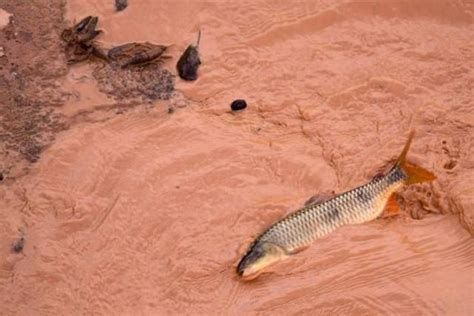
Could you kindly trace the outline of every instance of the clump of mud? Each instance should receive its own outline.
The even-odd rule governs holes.
[[[132,101],[145,101],[166,100],[170,99],[174,91],[175,77],[171,72],[157,64],[146,64],[148,65],[123,68],[105,65],[107,66],[98,67],[93,73],[94,78],[97,80],[100,91],[117,99]]]

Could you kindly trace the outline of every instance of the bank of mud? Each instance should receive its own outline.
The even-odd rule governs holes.
[[[392,1],[371,5],[351,1],[296,5],[264,1],[234,4],[131,2],[126,9],[116,14],[112,1],[103,1],[35,2],[42,10],[31,10],[29,2],[0,2],[0,7],[16,16],[16,40],[13,25],[0,31],[8,62],[2,65],[1,132],[2,167],[6,176],[0,184],[0,303],[6,314],[123,314],[244,313],[447,314],[472,315],[473,227],[474,166],[472,161],[473,105],[471,88],[474,83],[472,7],[461,1],[435,6],[422,1]],[[340,229],[299,254],[271,269],[271,273],[249,283],[239,282],[234,267],[248,242],[267,226],[304,203],[312,195],[322,191],[342,192],[366,182],[400,152],[409,130],[417,129],[409,158],[438,175],[436,182],[409,187],[400,192],[401,216]],[[179,54],[202,29],[200,78],[192,84],[176,80],[178,91],[167,101],[146,102],[108,95],[96,82],[94,62],[67,67],[58,33],[66,26],[90,14],[100,16],[101,44],[108,47],[134,41],[172,44],[172,59],[163,66],[173,72]],[[240,113],[230,113],[230,102],[240,97],[248,101],[248,107]]]
[[[56,133],[65,128],[65,124],[58,115],[54,113],[53,107],[62,105],[65,101],[58,81],[67,71],[59,41],[57,37],[64,23],[63,17],[66,4],[60,1],[38,1],[34,3],[30,1],[0,1],[0,7],[11,15],[0,32],[0,45],[3,51],[0,61],[0,169],[5,179],[14,178],[26,174],[30,164],[38,160],[42,151],[53,140]]]

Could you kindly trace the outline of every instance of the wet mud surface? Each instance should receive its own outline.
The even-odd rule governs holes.
[[[469,315],[473,313],[474,227],[473,97],[474,9],[469,2],[384,1],[367,4],[353,1],[296,4],[268,1],[217,4],[184,2],[130,1],[126,9],[116,13],[114,1],[70,1],[66,4],[59,1],[0,1],[0,6],[16,19],[0,31],[5,56],[1,57],[0,136],[1,165],[0,204],[0,305],[5,315],[92,314],[228,314]],[[409,158],[439,176],[433,183],[410,186],[398,193],[403,212],[398,216],[340,229],[272,269],[253,282],[242,283],[235,274],[235,265],[250,241],[266,227],[322,192],[343,192],[368,181],[398,155],[411,128],[417,130]],[[160,67],[174,77],[177,58],[201,28],[199,79],[191,83],[174,78],[175,91],[165,100],[140,99],[142,92],[159,88],[138,84],[128,95],[122,85],[144,74],[136,70],[126,72],[125,81],[107,81],[113,68],[103,68],[97,76],[98,63],[92,62],[68,67],[59,35],[64,26],[91,14],[100,16],[101,44],[108,47],[134,41],[171,44],[170,59]],[[231,101],[245,98],[247,109],[231,113]]]

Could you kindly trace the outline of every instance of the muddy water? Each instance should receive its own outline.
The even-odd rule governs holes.
[[[135,40],[172,44],[173,60],[164,65],[171,70],[180,52],[202,29],[200,79],[191,84],[178,81],[179,100],[146,105],[113,117],[98,113],[115,102],[98,91],[88,66],[73,67],[62,84],[77,96],[58,111],[74,119],[73,128],[59,135],[29,175],[12,184],[0,186],[1,234],[0,301],[4,314],[240,314],[253,313],[457,315],[474,314],[473,182],[472,137],[474,120],[472,99],[474,38],[472,5],[462,2],[392,1],[370,4],[355,2],[294,3],[268,1],[228,3],[132,1],[126,10],[115,14],[112,1],[72,1],[68,5],[68,18],[74,20],[93,13],[100,16],[100,27],[106,31],[101,39],[104,47]],[[399,194],[404,212],[398,217],[340,229],[305,251],[277,265],[256,281],[242,284],[236,277],[233,269],[249,239],[320,191],[340,192],[368,181],[385,162],[398,154],[411,127],[418,131],[409,157],[439,175],[435,183],[409,187]],[[242,113],[228,113],[231,100],[245,97],[250,107]],[[26,242],[22,254],[10,252],[11,243],[23,236]],[[168,114],[168,105],[177,109]]]

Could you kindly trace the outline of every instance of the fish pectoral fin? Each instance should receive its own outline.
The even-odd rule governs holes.
[[[397,194],[395,193],[393,193],[389,198],[386,204],[382,214],[381,217],[383,218],[392,217],[398,215],[400,212],[400,206],[397,200]]]
[[[320,204],[332,198],[336,195],[334,191],[330,192],[324,192],[314,195],[307,200],[304,204],[304,206],[310,206]]]
[[[304,250],[305,250],[311,246],[309,245],[306,245],[302,246],[287,252],[287,256],[294,255],[303,251]]]
[[[267,252],[271,253],[275,256],[282,258],[286,257],[290,254],[287,249],[275,243],[269,242],[268,242],[264,244],[264,247]]]

